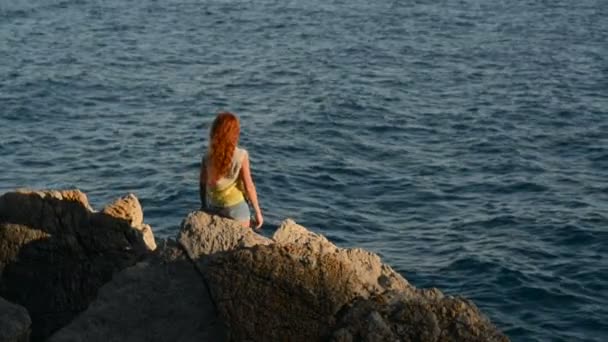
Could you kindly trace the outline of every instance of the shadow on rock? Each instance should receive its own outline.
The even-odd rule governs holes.
[[[100,212],[94,212],[89,205],[86,195],[77,190],[40,192],[22,191],[7,193],[0,197],[0,296],[27,308],[32,320],[32,341],[44,340],[54,331],[70,322],[77,314],[83,311],[96,296],[99,287],[110,280],[114,273],[134,264],[156,247],[150,226],[143,224],[143,214],[137,198],[132,195],[123,197]]]
[[[69,325],[59,331],[50,338],[48,342],[74,342],[78,341],[99,342],[115,341],[150,342],[176,341],[183,342],[212,341],[226,341],[226,336],[222,322],[217,315],[204,280],[181,249],[174,241],[160,242],[155,255],[115,275],[111,282],[101,287],[97,298],[86,311],[73,320]]]
[[[0,341],[7,342],[26,342],[30,340],[30,332],[31,320],[25,308],[7,301],[0,297]]]

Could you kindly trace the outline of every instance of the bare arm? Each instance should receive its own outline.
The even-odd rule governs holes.
[[[201,163],[199,179],[199,192],[201,203],[201,207],[202,209],[206,208],[206,192],[207,176],[205,159],[203,158],[202,162]]]
[[[263,223],[263,217],[259,206],[256,189],[251,174],[249,159],[248,155],[245,155],[242,164],[240,175],[242,181],[245,189],[247,199],[249,200],[255,211],[256,229],[260,228]]]

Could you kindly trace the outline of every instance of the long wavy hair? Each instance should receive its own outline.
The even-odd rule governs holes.
[[[210,131],[208,157],[209,164],[208,167],[208,183],[216,183],[220,178],[228,174],[239,138],[240,132],[240,127],[238,118],[233,114],[229,112],[222,112],[218,114],[213,123]]]

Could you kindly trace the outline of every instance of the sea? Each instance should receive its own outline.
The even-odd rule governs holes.
[[[130,191],[138,196],[157,239],[175,236],[185,215],[199,208],[198,173],[213,118],[219,111],[234,111],[242,121],[240,145],[249,151],[253,174],[265,220],[263,231],[269,237],[285,218],[291,218],[342,247],[363,247],[376,253],[418,288],[437,287],[447,294],[469,297],[512,341],[608,341],[608,0],[375,0],[36,0],[0,0],[0,194],[18,188],[82,189],[96,210]]]

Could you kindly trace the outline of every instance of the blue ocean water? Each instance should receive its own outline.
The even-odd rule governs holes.
[[[358,246],[373,250],[418,287],[438,287],[447,293],[469,296],[513,341],[608,341],[608,3],[604,0],[505,1],[493,0],[432,1],[246,0],[41,0],[34,2],[0,0],[0,193],[17,188],[81,188],[96,208],[128,192],[135,192],[145,209],[145,219],[160,237],[174,235],[183,217],[198,206],[197,170],[211,120],[219,110],[231,110],[242,118],[242,146],[248,149],[269,235],[288,216],[344,247]]]

